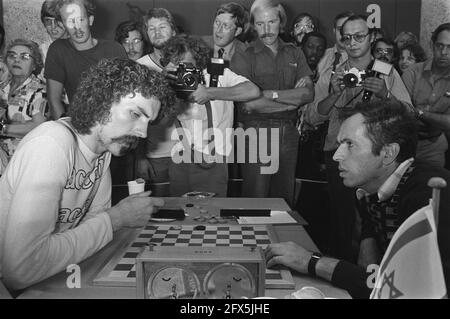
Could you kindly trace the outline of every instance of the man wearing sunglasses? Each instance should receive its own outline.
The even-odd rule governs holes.
[[[356,217],[355,208],[354,190],[345,187],[339,174],[338,165],[332,158],[337,148],[336,141],[337,135],[341,122],[338,118],[340,108],[351,108],[361,101],[365,91],[371,92],[373,100],[387,98],[394,98],[411,105],[410,98],[405,86],[396,70],[392,68],[390,75],[372,76],[365,78],[359,86],[351,87],[345,87],[343,80],[344,74],[354,67],[359,72],[368,71],[373,63],[373,57],[371,53],[371,44],[374,38],[367,25],[366,18],[360,15],[352,15],[342,24],[341,33],[341,40],[348,56],[348,60],[337,66],[335,72],[330,69],[322,74],[315,88],[315,98],[311,112],[311,121],[315,126],[328,120],[329,125],[324,147],[324,153],[331,204],[331,229],[329,238],[331,254],[339,258],[354,262],[358,252],[352,248],[358,246],[353,244],[353,231]]]
[[[52,117],[57,120],[60,117],[67,111],[64,106],[61,99],[64,89],[68,95],[69,103],[72,103],[74,94],[82,73],[90,67],[96,64],[103,58],[107,58],[120,57],[127,58],[127,54],[122,46],[114,41],[99,39],[94,38],[91,33],[91,28],[94,21],[94,17],[95,7],[90,0],[56,0],[55,5],[55,10],[57,15],[57,19],[61,21],[69,36],[69,39],[59,39],[53,42],[50,46],[46,58],[44,75],[47,80],[47,91]]]

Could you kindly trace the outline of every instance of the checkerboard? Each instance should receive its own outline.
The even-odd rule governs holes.
[[[210,247],[234,247],[257,246],[264,248],[272,242],[276,242],[276,237],[271,226],[259,225],[206,225],[201,229],[194,225],[185,225],[181,226],[173,225],[159,225],[149,224],[137,235],[135,239],[125,250],[114,256],[111,260],[100,272],[94,280],[94,284],[113,286],[134,286],[136,282],[135,260],[142,248],[148,245],[171,246],[185,247],[189,246]],[[289,270],[274,270],[266,269],[266,288],[296,288]]]

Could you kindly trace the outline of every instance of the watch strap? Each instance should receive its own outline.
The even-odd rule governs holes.
[[[313,277],[316,277],[316,265],[318,261],[322,256],[322,254],[315,252],[314,252],[311,257],[308,264],[308,274]]]

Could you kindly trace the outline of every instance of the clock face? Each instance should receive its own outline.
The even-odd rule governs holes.
[[[232,299],[245,297],[252,298],[256,296],[256,284],[250,272],[246,268],[241,265],[233,263],[225,263],[217,266],[210,270],[205,277],[204,282],[204,291],[207,298],[218,299],[225,299],[229,298]]]
[[[152,274],[147,284],[147,294],[150,298],[163,299],[194,299],[199,297],[201,286],[198,278],[195,273],[187,269],[180,267],[164,267]]]

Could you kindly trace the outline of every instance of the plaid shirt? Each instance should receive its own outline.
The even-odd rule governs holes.
[[[362,223],[362,228],[361,239],[372,237],[375,238],[380,249],[386,250],[389,243],[393,235],[400,225],[400,222],[398,218],[397,207],[399,192],[414,169],[413,163],[414,159],[410,158],[399,165],[395,171],[381,186],[376,193],[370,194],[362,189],[357,189],[356,194],[359,204]]]

